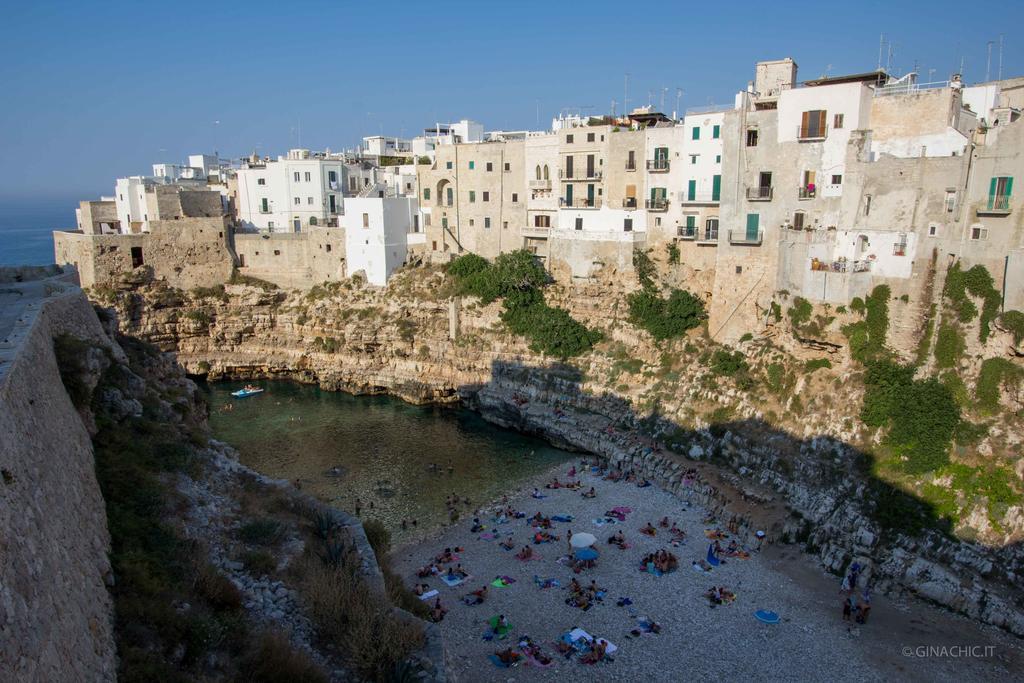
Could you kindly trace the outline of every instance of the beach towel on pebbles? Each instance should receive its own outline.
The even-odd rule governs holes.
[[[448,587],[454,587],[459,585],[463,583],[468,580],[472,576],[460,577],[449,577],[445,574],[443,574],[439,577]]]
[[[438,595],[440,593],[436,588],[425,593],[420,596],[418,596],[421,601],[425,601]]]

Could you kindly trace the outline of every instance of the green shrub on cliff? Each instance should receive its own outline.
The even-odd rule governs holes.
[[[997,316],[1002,300],[999,290],[995,288],[993,278],[984,266],[977,265],[965,271],[961,270],[959,263],[955,263],[949,269],[943,291],[944,296],[961,321],[966,323],[974,319],[980,312],[971,297],[976,297],[982,300],[980,315],[979,340],[984,343],[991,332],[990,326]]]
[[[501,298],[504,305],[500,317],[511,332],[529,338],[531,351],[565,359],[588,351],[603,337],[600,332],[589,328],[572,318],[568,312],[545,303],[542,288],[550,279],[538,260],[525,249],[499,255],[492,264],[474,254],[467,254],[456,259],[448,267],[448,274],[455,278],[457,293],[477,296],[485,304]]]
[[[980,370],[975,391],[978,407],[981,412],[987,414],[997,414],[1000,410],[1001,388],[1009,388],[1018,393],[1024,374],[1024,370],[1007,359],[1003,358],[988,358],[983,361]]]
[[[1016,310],[1010,310],[1002,314],[999,319],[999,323],[1011,333],[1015,344],[1019,346],[1024,338],[1024,313]]]
[[[948,451],[961,418],[959,408],[949,388],[936,378],[914,379],[915,368],[883,360],[869,366],[865,379],[866,390],[861,417],[866,425],[888,429],[884,442],[902,462],[902,468],[911,474],[931,471],[948,462]]]
[[[966,349],[966,344],[958,327],[955,323],[943,321],[937,333],[934,352],[937,369],[955,368]]]
[[[663,340],[681,336],[691,329],[696,328],[706,317],[704,302],[686,290],[673,289],[667,298],[663,298],[651,289],[643,289],[628,295],[629,319],[631,323],[646,330],[657,340]]]

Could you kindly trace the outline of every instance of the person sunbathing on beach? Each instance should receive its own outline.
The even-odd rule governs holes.
[[[616,469],[609,472],[604,478],[607,480],[615,482],[619,481],[622,477],[621,470]]]
[[[521,655],[519,653],[515,652],[510,647],[495,652],[495,656],[506,666],[510,666],[516,662]]]
[[[592,486],[588,491],[581,494],[583,498],[595,498],[596,496],[596,492],[594,487]]]
[[[514,543],[511,536],[510,536],[499,544],[499,545],[506,550],[512,550],[514,547]]]
[[[480,522],[479,518],[474,518],[473,522],[474,522],[471,528],[471,533],[475,533],[482,532],[485,528]]]
[[[557,477],[545,486],[548,489],[557,489],[562,488],[563,485],[558,481]]]
[[[421,596],[430,590],[428,584],[422,583],[424,584],[417,584],[414,588],[414,592],[417,596]]]
[[[539,531],[534,534],[533,541],[534,544],[540,544],[559,540],[559,536],[552,535],[544,531]]]
[[[417,574],[419,578],[424,578],[428,576],[434,575],[438,575],[440,572],[436,564],[432,563],[422,567],[418,570]]]
[[[629,483],[633,483],[636,481],[636,477],[635,473],[631,470],[626,476],[625,482]]]
[[[620,529],[608,539],[608,544],[618,545],[623,550],[626,543],[624,535]]]
[[[733,556],[739,554],[739,547],[735,539],[730,541],[730,542],[726,550],[726,554]]]
[[[677,526],[675,522],[673,522],[671,527],[669,531],[678,538],[685,538],[686,535],[684,531]]]
[[[515,555],[519,559],[525,561],[531,560],[533,557],[533,553],[532,548],[528,545],[527,545]]]
[[[576,468],[574,464],[569,471],[567,476],[569,477],[567,478],[574,478],[576,475]]]
[[[641,478],[637,483],[638,488],[643,488],[651,486],[651,483],[645,478]]]
[[[486,585],[480,589],[469,593],[463,598],[463,602],[468,605],[474,605],[481,604],[486,600],[488,589]]]
[[[661,519],[659,523],[659,527],[664,528],[668,528],[669,526],[669,520],[667,516],[666,516]]]
[[[519,645],[520,650],[528,657],[533,659],[542,666],[546,667],[552,662],[552,658],[543,653],[540,647],[534,643],[529,637],[524,636]]]
[[[594,664],[601,661],[605,658],[607,646],[604,640],[599,639],[594,642],[592,649],[585,655],[581,659],[582,662],[588,664]]]
[[[451,548],[446,548],[443,552],[439,554],[435,557],[435,562],[441,564],[448,563],[453,561],[453,556]]]
[[[641,528],[640,532],[651,537],[655,537],[657,532],[654,526],[649,522],[645,527]]]
[[[570,582],[568,588],[571,594],[577,594],[582,592],[582,587],[579,583],[577,579],[573,577]]]
[[[431,611],[431,620],[436,623],[442,621],[448,610],[442,606],[440,598],[438,597]]]

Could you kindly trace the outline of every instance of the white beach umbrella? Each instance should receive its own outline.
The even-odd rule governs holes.
[[[571,542],[572,547],[577,548],[584,548],[592,546],[597,540],[595,536],[589,533],[582,532],[584,533],[578,533],[573,535]]]

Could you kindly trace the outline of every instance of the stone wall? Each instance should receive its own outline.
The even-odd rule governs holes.
[[[273,233],[269,234],[239,233],[234,236],[235,251],[240,273],[271,282],[281,287],[307,289],[316,284],[339,281],[347,276],[345,230],[336,228],[312,227],[301,233]]]
[[[67,333],[111,347],[88,301],[79,289],[58,281],[41,280],[18,286],[20,293],[0,305],[0,517],[0,681],[113,681],[116,669],[112,602],[106,583],[112,578],[108,557],[110,546],[104,504],[94,472],[92,440],[61,382],[53,348],[53,337]]]
[[[58,265],[71,264],[79,271],[80,283],[83,287],[114,283],[125,277],[153,278],[165,281],[172,286],[184,289],[222,284],[230,278],[235,261],[229,247],[230,227],[225,216],[180,218],[171,220],[150,220],[150,233],[94,235],[77,232],[54,232],[55,259]]]

